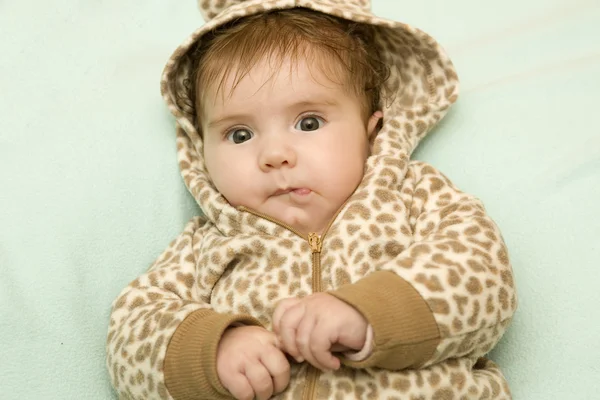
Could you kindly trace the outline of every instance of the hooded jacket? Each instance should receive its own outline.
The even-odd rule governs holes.
[[[411,26],[373,16],[368,1],[311,0],[241,1],[200,1],[207,23],[196,31],[175,51],[164,70],[160,89],[176,121],[178,158],[183,180],[205,214],[193,219],[146,272],[127,286],[113,303],[107,342],[107,364],[112,382],[121,399],[233,399],[217,378],[216,349],[224,330],[234,324],[258,325],[270,329],[273,310],[279,300],[325,291],[359,309],[372,327],[371,354],[359,361],[343,357],[339,371],[322,372],[305,363],[292,363],[290,385],[277,399],[511,399],[507,382],[496,364],[484,357],[496,344],[509,325],[517,304],[511,267],[501,234],[478,199],[459,190],[436,168],[410,158],[412,151],[458,98],[458,79],[452,64],[440,46],[429,36]],[[375,138],[362,181],[322,235],[303,235],[269,217],[241,207],[232,207],[212,184],[204,166],[202,140],[197,131],[188,83],[192,77],[192,48],[205,33],[237,18],[269,10],[298,7],[306,8],[377,27],[376,44],[386,62],[392,67],[388,87],[395,95],[392,102],[384,106],[382,127]]]

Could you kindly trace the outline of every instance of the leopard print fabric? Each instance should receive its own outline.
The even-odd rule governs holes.
[[[180,100],[188,95],[185,81],[190,78],[191,63],[188,52],[204,33],[233,19],[275,8],[303,7],[379,27],[376,44],[393,70],[387,85],[397,94],[391,104],[385,105],[383,125],[374,142],[362,182],[336,218],[321,246],[321,290],[334,290],[380,271],[390,271],[411,285],[427,305],[437,325],[439,340],[434,352],[419,367],[393,371],[366,364],[361,368],[342,367],[339,371],[323,373],[315,378],[313,399],[511,399],[510,390],[498,366],[482,357],[496,345],[509,325],[517,303],[511,267],[501,233],[478,199],[459,190],[433,166],[409,159],[413,149],[458,99],[458,80],[452,64],[438,44],[428,35],[407,25],[372,16],[369,1],[330,0],[218,1],[200,0],[199,4],[207,23],[191,35],[175,52],[165,68],[161,85],[163,95],[177,122],[177,144],[179,164],[185,183],[206,215],[193,219],[146,273],[127,286],[114,302],[107,341],[107,363],[113,385],[122,399],[172,399],[164,380],[164,362],[170,340],[186,317],[203,309],[235,315],[249,315],[270,329],[272,312],[279,299],[312,294],[312,252],[307,240],[275,223],[230,206],[210,182],[202,158],[202,141],[194,126],[194,110]],[[293,364],[290,386],[277,399],[303,399],[310,368],[304,364]]]

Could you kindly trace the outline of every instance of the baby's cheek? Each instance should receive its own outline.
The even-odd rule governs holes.
[[[259,184],[254,180],[244,177],[239,178],[233,178],[225,181],[221,181],[219,186],[215,185],[217,189],[225,198],[231,206],[235,207],[244,206],[253,209],[257,209],[265,200],[265,195],[261,192]]]
[[[236,207],[246,205],[243,201],[244,196],[243,195],[243,191],[240,186],[230,185],[226,185],[223,187],[216,186],[218,191],[222,194],[231,206]]]
[[[209,178],[217,190],[231,203],[239,202],[242,194],[247,186],[248,178],[242,171],[238,171],[229,163],[224,163],[217,159],[211,160],[207,159],[206,165]]]

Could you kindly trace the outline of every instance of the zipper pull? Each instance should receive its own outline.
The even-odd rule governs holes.
[[[321,238],[318,234],[314,233],[309,233],[308,236],[308,242],[311,248],[313,253],[320,253],[321,251],[322,244],[321,242]]]

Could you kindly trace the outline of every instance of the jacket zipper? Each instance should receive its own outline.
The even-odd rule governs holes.
[[[322,291],[321,268],[321,253],[323,241],[331,226],[341,211],[346,206],[347,200],[338,210],[328,224],[322,235],[311,232],[308,233],[308,238],[289,225],[266,215],[243,206],[238,207],[238,210],[247,212],[269,221],[287,229],[307,241],[311,248],[312,258],[312,290],[314,294]],[[315,395],[316,385],[321,372],[320,370],[311,365],[308,365],[307,374],[307,382],[302,396],[303,400],[309,400],[313,399]]]
[[[321,283],[321,264],[320,255],[322,246],[322,242],[321,238],[318,234],[314,233],[309,233],[308,237],[308,241],[312,251],[312,289],[313,293],[322,292]]]
[[[321,262],[320,255],[322,247],[322,237],[315,233],[309,233],[308,237],[308,241],[312,251],[312,290],[314,294],[322,291],[321,284]],[[311,365],[308,365],[307,376],[307,384],[305,387],[303,394],[303,400],[312,400],[315,396],[316,384],[320,374],[320,370]],[[327,232],[327,229],[323,235]]]

